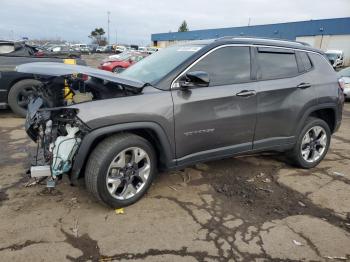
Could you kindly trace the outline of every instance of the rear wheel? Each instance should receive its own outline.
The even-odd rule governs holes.
[[[34,94],[35,86],[41,85],[41,82],[37,80],[31,79],[26,79],[18,82],[12,86],[9,92],[8,97],[8,103],[13,112],[18,115],[22,117],[26,117],[27,106],[29,102],[29,97]]]
[[[331,137],[331,133],[330,129],[328,125],[324,120],[316,118],[311,117],[308,118],[304,127],[299,135],[298,140],[293,149],[290,153],[290,155],[295,164],[303,168],[310,168],[314,167],[320,163],[325,156],[328,150],[330,143]]]
[[[94,150],[89,158],[86,168],[85,176],[85,180],[87,188],[97,199],[114,208],[118,208],[132,204],[139,200],[145,193],[150,186],[156,173],[156,155],[150,143],[141,137],[131,134],[119,134],[110,137],[102,141]]]

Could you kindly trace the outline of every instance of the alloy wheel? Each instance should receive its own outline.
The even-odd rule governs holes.
[[[119,200],[124,200],[129,199],[133,197],[140,192],[145,185],[148,180],[150,176],[151,166],[150,158],[145,150],[141,148],[137,147],[130,147],[120,152],[113,160],[110,164],[107,172],[106,181],[106,185],[109,193],[113,197]]]
[[[306,162],[313,163],[317,161],[323,156],[326,151],[327,144],[328,140],[327,134],[324,128],[320,126],[314,126],[307,131],[303,137],[300,150],[301,150],[301,155],[302,157]]]

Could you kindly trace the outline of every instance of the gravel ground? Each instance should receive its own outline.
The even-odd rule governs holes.
[[[54,191],[47,191],[44,185],[24,186],[30,181],[25,173],[29,165],[30,154],[34,145],[27,137],[23,129],[24,120],[16,117],[9,111],[0,111],[0,141],[3,148],[0,152],[0,261],[181,261],[350,261],[350,104],[346,103],[342,128],[333,136],[330,150],[325,159],[318,167],[310,170],[297,169],[287,164],[283,155],[277,154],[254,155],[204,163],[180,171],[160,174],[145,197],[134,205],[124,209],[124,214],[120,214],[96,202],[86,191],[83,183],[77,187],[71,187],[67,178],[62,179]],[[101,59],[92,57],[93,62]]]

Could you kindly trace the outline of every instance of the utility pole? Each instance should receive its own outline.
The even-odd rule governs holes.
[[[118,43],[117,40],[117,29],[115,32],[115,43],[117,44]]]
[[[110,11],[107,11],[107,24],[108,24],[107,29],[108,41],[108,45],[110,42],[110,33],[109,29],[110,25]]]

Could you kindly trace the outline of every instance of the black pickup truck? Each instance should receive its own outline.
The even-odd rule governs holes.
[[[42,83],[31,74],[20,73],[15,71],[16,66],[27,63],[36,62],[55,62],[71,64],[87,65],[82,59],[72,59],[68,57],[56,56],[51,55],[49,56],[36,55],[37,49],[22,42],[8,41],[4,41],[0,40],[0,109],[5,109],[9,107],[11,108],[13,112],[20,116],[26,116],[26,110],[29,99],[27,98],[33,93],[33,87]]]

